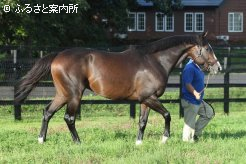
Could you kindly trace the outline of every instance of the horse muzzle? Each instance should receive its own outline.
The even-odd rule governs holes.
[[[219,62],[220,61],[217,61],[212,64],[209,64],[208,67],[208,71],[212,74],[216,74],[221,71],[222,71],[222,68]]]

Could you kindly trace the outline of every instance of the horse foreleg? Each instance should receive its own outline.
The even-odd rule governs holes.
[[[47,132],[48,126],[48,124],[50,120],[55,113],[56,112],[62,107],[65,103],[62,98],[55,97],[55,99],[47,105],[47,106],[43,112],[42,126],[41,127],[40,133],[38,139],[39,143],[43,143],[46,139]]]
[[[162,143],[166,143],[167,140],[170,136],[170,126],[171,118],[170,114],[167,110],[161,103],[157,98],[157,97],[153,95],[153,96],[150,97],[145,99],[142,103],[149,107],[155,111],[159,113],[164,117],[165,121],[165,125],[162,141]]]
[[[141,106],[139,118],[139,130],[137,138],[136,145],[138,145],[142,144],[143,137],[144,135],[144,131],[146,127],[148,119],[149,113],[149,109],[146,105],[142,104],[141,105]]]
[[[78,99],[74,99],[68,103],[66,112],[64,118],[65,121],[71,134],[72,138],[75,143],[80,143],[80,140],[78,134],[76,130],[75,125],[76,112],[80,104],[80,99],[76,98]]]

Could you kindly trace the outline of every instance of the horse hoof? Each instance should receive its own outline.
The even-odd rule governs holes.
[[[136,145],[142,145],[142,140],[137,140],[136,143]]]
[[[38,143],[43,144],[44,142],[44,138],[42,137],[38,137]]]
[[[73,142],[77,145],[80,145],[82,143],[79,141],[75,141]]]
[[[167,142],[168,138],[167,136],[163,136],[161,143],[164,144]]]

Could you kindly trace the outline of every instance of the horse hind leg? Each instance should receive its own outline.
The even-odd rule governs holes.
[[[49,103],[45,109],[44,108],[43,115],[42,124],[40,132],[38,139],[39,143],[43,144],[46,140],[47,131],[49,122],[53,115],[60,109],[64,106],[65,102],[66,102],[64,98],[57,95],[52,102]]]
[[[144,132],[147,124],[149,113],[149,109],[146,105],[142,104],[141,105],[141,106],[139,118],[139,130],[137,138],[136,145],[141,145],[143,140]]]
[[[75,143],[80,143],[80,139],[78,135],[77,131],[75,127],[75,122],[77,110],[80,104],[80,96],[72,98],[69,102],[68,101],[66,112],[64,118],[65,121],[71,134],[72,138]]]

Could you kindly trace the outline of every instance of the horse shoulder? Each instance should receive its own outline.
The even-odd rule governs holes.
[[[165,71],[159,70],[162,68],[158,68],[158,66],[148,63],[146,63],[136,74],[135,81],[135,85],[136,91],[140,101],[145,98],[150,96],[154,94],[159,97],[161,95],[162,95],[166,87],[167,81],[167,76],[165,73]]]

